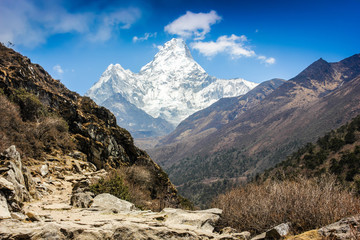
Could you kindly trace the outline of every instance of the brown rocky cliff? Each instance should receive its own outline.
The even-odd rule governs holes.
[[[62,84],[58,80],[54,80],[40,65],[31,63],[30,59],[21,55],[13,50],[0,45],[0,88],[7,97],[15,95],[17,90],[22,89],[38,97],[42,104],[46,107],[48,112],[51,112],[65,119],[69,126],[69,131],[74,139],[78,150],[82,152],[87,156],[87,160],[95,164],[98,169],[103,168],[117,168],[121,166],[126,166],[137,165],[144,166],[151,172],[153,183],[150,190],[153,199],[156,199],[162,202],[166,202],[165,206],[177,206],[179,202],[176,189],[171,183],[167,176],[159,166],[151,160],[147,153],[134,146],[133,139],[128,131],[116,125],[116,119],[112,113],[104,107],[100,107],[87,97],[83,97],[76,93],[69,90]]]

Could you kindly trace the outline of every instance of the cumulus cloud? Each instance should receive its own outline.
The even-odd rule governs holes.
[[[271,65],[275,63],[275,59],[271,57],[268,58],[262,55],[258,56],[250,47],[246,45],[247,41],[248,41],[245,35],[239,36],[233,34],[230,36],[221,36],[215,41],[207,41],[209,42],[201,41],[196,41],[191,43],[190,45],[193,49],[197,50],[202,54],[210,58],[218,54],[223,53],[230,55],[232,58],[249,57],[256,57],[264,63]]]
[[[1,11],[0,18],[0,42],[12,42],[16,44],[29,47],[38,45],[44,43],[52,35],[66,33],[75,33],[84,36],[88,39],[94,41],[105,41],[110,39],[117,29],[128,29],[140,16],[140,10],[136,8],[117,9],[112,11],[95,12],[71,12],[60,4],[63,1],[29,0],[0,0],[0,7]]]
[[[137,42],[145,41],[149,39],[151,37],[156,37],[157,35],[156,31],[155,33],[145,33],[143,37],[139,37],[135,36],[133,37],[133,41],[134,43]]]
[[[108,40],[120,29],[126,29],[130,28],[135,21],[140,18],[141,14],[140,10],[136,8],[128,8],[126,9],[121,9],[113,12],[109,12],[97,15],[92,20],[94,26],[92,30],[88,35],[88,39],[93,42],[104,42]]]
[[[199,41],[191,43],[191,48],[198,50],[202,54],[208,57],[212,57],[220,53],[226,53],[230,55],[234,58],[245,56],[246,57],[250,57],[255,55],[254,51],[245,46],[245,43],[247,40],[246,36],[242,35],[243,36],[237,36],[233,34],[230,36],[221,36],[215,41],[209,41],[207,42]]]
[[[56,74],[61,75],[65,72],[64,71],[60,65],[58,64],[54,66],[53,69],[54,70]]]
[[[188,38],[193,37],[197,40],[203,40],[206,34],[210,32],[211,29],[210,26],[220,21],[221,21],[221,17],[213,10],[208,13],[194,13],[187,10],[186,14],[181,16],[166,26],[165,26],[164,30],[168,33],[178,35],[184,38]]]
[[[268,58],[264,56],[258,56],[258,59],[265,63],[270,65],[275,63],[276,62],[275,58],[271,57]]]

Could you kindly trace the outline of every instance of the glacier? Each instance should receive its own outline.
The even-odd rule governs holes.
[[[221,79],[208,75],[204,69],[194,60],[184,40],[175,38],[162,45],[152,61],[142,67],[139,73],[133,73],[131,70],[125,69],[119,64],[110,64],[98,81],[87,91],[86,95],[93,99],[97,104],[105,106],[111,110],[117,118],[119,125],[128,129],[135,137],[158,136],[163,135],[171,131],[184,119],[195,112],[207,107],[221,98],[238,96],[246,93],[258,85],[257,83],[247,81],[241,78],[231,79]],[[131,115],[127,117],[127,111]],[[141,120],[141,124],[137,122]]]

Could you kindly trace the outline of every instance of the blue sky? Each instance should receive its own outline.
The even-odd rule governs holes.
[[[211,0],[207,1],[191,0],[140,0],[126,1],[98,0],[0,0],[0,41],[6,44],[10,41],[15,44],[14,48],[45,68],[54,78],[59,79],[71,90],[84,94],[99,78],[108,65],[112,63],[119,63],[125,68],[138,72],[142,66],[151,61],[158,50],[158,46],[175,37],[180,37],[185,39],[195,60],[211,75],[221,78],[231,78],[240,77],[250,81],[261,82],[275,77],[290,79],[314,61],[321,57],[330,62],[338,61],[360,52],[360,0],[281,0],[277,1],[263,0],[244,1],[240,0]]]

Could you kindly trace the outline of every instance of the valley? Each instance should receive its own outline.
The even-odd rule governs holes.
[[[54,79],[39,65],[4,45],[0,45],[0,107],[1,113],[0,174],[0,237],[7,239],[25,237],[29,239],[44,238],[51,235],[61,239],[104,239],[108,238],[155,239],[264,239],[276,229],[290,219],[292,223],[291,230],[284,235],[278,230],[276,239],[293,234],[313,234],[313,240],[332,236],[342,221],[349,225],[353,218],[360,211],[359,180],[360,53],[332,64],[320,58],[290,80],[276,78],[256,84],[241,79],[223,80],[208,76],[193,60],[184,42],[174,38],[163,47],[178,51],[206,77],[199,80],[193,87],[166,89],[171,95],[160,98],[151,98],[162,85],[155,86],[149,96],[144,85],[133,88],[141,74],[163,72],[164,65],[154,67],[167,52],[161,52],[136,75],[118,65],[110,65],[101,78],[88,93],[103,105],[114,109],[116,116],[104,107],[98,105],[89,97],[84,97],[67,89],[60,81]],[[145,151],[138,148],[131,133],[121,127],[122,119],[134,124],[137,137],[152,137],[137,140],[150,147]],[[349,227],[340,240],[354,234]],[[280,191],[287,200],[280,199],[275,191]],[[275,208],[281,202],[287,210]],[[173,91],[183,91],[180,99]],[[183,105],[192,98],[196,103]],[[319,216],[314,219],[309,216],[315,212]],[[325,203],[320,200],[323,195],[327,195]],[[164,102],[171,104],[158,109]],[[171,105],[180,106],[181,112]],[[298,211],[307,207],[310,211]],[[145,130],[150,124],[152,129]]]
[[[236,113],[231,121],[225,122],[231,115],[226,108],[220,108],[220,113],[214,114],[216,107],[227,100],[221,100],[204,110],[191,116],[179,125],[173,133],[162,139],[155,148],[146,150],[166,170],[173,181],[186,196],[199,203],[205,203],[220,191],[227,188],[224,183],[231,188],[232,179],[253,178],[256,174],[281,162],[290,154],[308,142],[312,142],[329,131],[345,124],[360,113],[359,102],[359,63],[360,55],[358,54],[336,63],[329,63],[322,59],[315,62],[295,77],[285,82],[262,97],[258,99],[248,108],[238,105],[244,97],[251,102],[251,98],[245,97],[258,89],[261,85],[235,100],[226,106]],[[217,184],[208,185],[202,183],[214,178],[219,180]],[[211,121],[215,123],[223,121],[224,125],[218,123],[211,126]],[[213,189],[213,195],[208,195],[209,189]]]

